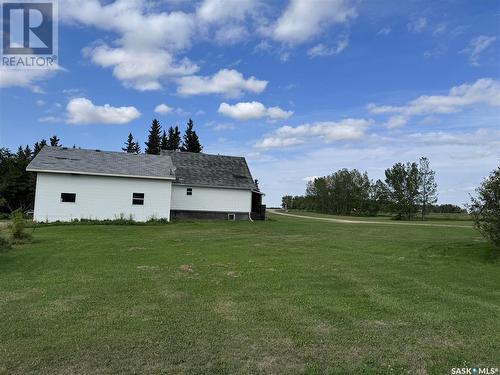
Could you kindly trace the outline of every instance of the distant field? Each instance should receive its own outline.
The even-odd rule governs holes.
[[[397,223],[398,222],[408,222],[417,224],[422,223],[431,223],[435,222],[437,224],[456,224],[461,226],[470,224],[472,227],[472,219],[470,215],[466,214],[429,214],[424,221],[418,218],[410,221],[404,220],[393,220],[390,215],[383,215],[366,217],[360,216],[347,216],[323,214],[309,211],[297,210],[288,210],[287,212],[294,214],[305,216],[309,216],[331,218],[335,218],[344,220],[365,221],[378,221],[385,222],[389,221]]]
[[[0,255],[0,374],[127,373],[280,373],[449,374],[452,367],[481,366],[497,368],[500,364],[500,264],[491,259],[491,247],[471,228],[344,224],[271,215],[269,222],[182,222],[165,225],[124,226],[112,225],[68,225],[39,227],[34,231],[35,243],[20,246]]]
[[[468,221],[472,221],[472,216],[466,213],[431,213],[427,215],[426,216],[425,220],[453,220]]]

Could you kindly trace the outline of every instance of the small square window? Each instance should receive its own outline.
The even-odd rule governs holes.
[[[132,202],[133,205],[144,205],[144,193],[133,193]]]
[[[61,202],[70,203],[75,203],[76,201],[76,193],[61,193]]]
[[[191,196],[193,193],[192,188],[187,188],[186,192],[186,196],[187,195]]]

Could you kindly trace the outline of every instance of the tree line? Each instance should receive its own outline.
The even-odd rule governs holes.
[[[19,209],[26,211],[34,206],[36,179],[35,173],[26,171],[26,168],[31,161],[45,145],[56,146],[62,146],[58,137],[54,134],[49,140],[43,139],[35,143],[32,147],[28,145],[18,147],[17,152],[13,152],[6,148],[0,148],[0,214],[7,214]],[[177,150],[189,152],[201,152],[203,148],[194,127],[193,120],[189,119],[184,133],[182,137],[178,126],[169,127],[167,131],[163,130],[158,120],[154,119],[149,130],[148,138],[144,152],[148,154],[159,154],[163,150]],[[140,144],[130,133],[122,150],[129,153],[141,153]],[[73,144],[73,148],[78,147]]]
[[[283,207],[294,209],[301,209],[314,211],[322,213],[342,215],[358,215],[373,216],[380,212],[391,212],[399,219],[412,219],[419,213],[422,219],[430,212],[437,208],[433,205],[437,202],[437,184],[435,180],[435,173],[431,168],[428,158],[422,157],[419,162],[397,163],[385,170],[385,180],[372,181],[368,176],[367,172],[362,173],[356,169],[352,170],[342,169],[328,176],[320,177],[308,182],[305,195],[301,196],[283,196],[282,201]]]
[[[44,138],[34,144],[32,149],[29,145],[24,146],[19,146],[17,152],[13,153],[8,148],[0,148],[0,213],[12,212],[18,209],[25,210],[33,206],[35,193],[36,175],[31,172],[27,172],[26,168],[31,161],[48,142]],[[55,135],[49,139],[50,146],[59,146],[60,139]]]
[[[194,125],[192,119],[189,119],[182,140],[181,137],[181,133],[178,126],[170,126],[167,131],[163,130],[158,120],[154,118],[149,130],[148,139],[145,143],[145,153],[158,155],[161,151],[165,150],[190,152],[199,153],[202,151],[203,147],[200,142],[198,135],[194,129]],[[135,140],[131,132],[129,134],[122,150],[128,153],[141,153],[140,142]]]

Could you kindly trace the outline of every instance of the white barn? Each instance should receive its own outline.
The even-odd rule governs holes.
[[[262,194],[252,176],[244,158],[227,156],[171,151],[164,152],[160,155],[137,154],[45,146],[28,166],[27,170],[37,173],[34,213],[34,220],[40,222],[71,221],[77,219],[90,219],[99,220],[123,218],[132,218],[136,221],[146,221],[152,219],[191,218],[203,219],[246,220],[263,218]]]

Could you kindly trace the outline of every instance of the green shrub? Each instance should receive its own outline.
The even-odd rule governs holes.
[[[21,211],[22,210],[15,210],[12,215],[12,221],[10,225],[11,235],[14,242],[17,242],[30,239],[32,236],[25,232],[26,222]]]
[[[125,215],[121,215],[114,219],[87,219],[89,218],[74,219],[68,222],[64,221],[56,221],[49,223],[39,223],[39,225],[49,226],[60,225],[135,225],[139,226],[150,225],[158,225],[169,224],[168,220],[164,218],[151,218],[145,222],[140,222],[136,221],[131,217],[126,217]]]
[[[0,253],[9,249],[10,249],[11,245],[10,241],[6,238],[0,233]]]

